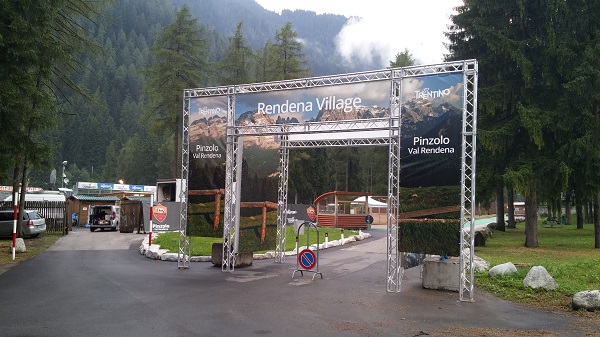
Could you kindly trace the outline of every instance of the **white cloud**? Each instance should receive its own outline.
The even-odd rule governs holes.
[[[407,100],[413,99],[416,95],[414,93],[418,90],[424,85],[424,81],[417,79],[419,78],[408,78],[402,81],[402,94],[404,99]]]
[[[393,60],[396,54],[407,48],[420,65],[441,62],[447,51],[443,43],[447,41],[444,34],[450,21],[449,17],[453,12],[453,8],[461,4],[463,0],[425,0],[417,1],[395,0],[371,0],[367,1],[349,0],[257,0],[257,2],[267,9],[279,12],[283,9],[301,9],[314,11],[318,14],[326,13],[341,14],[349,17],[356,16],[341,31],[337,39],[337,48],[343,56],[349,60],[354,57],[374,62],[382,67],[389,66],[389,60]]]

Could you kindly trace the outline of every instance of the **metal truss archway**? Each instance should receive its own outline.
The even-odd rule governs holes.
[[[400,212],[399,190],[400,186],[400,125],[401,87],[403,78],[462,72],[464,84],[461,167],[461,223],[470,225],[461,227],[460,258],[460,301],[473,301],[474,212],[475,208],[475,176],[477,89],[477,61],[469,60],[429,65],[387,69],[383,70],[276,82],[184,90],[182,166],[182,178],[187,181],[189,172],[189,131],[190,99],[198,97],[228,96],[225,203],[222,271],[234,271],[238,246],[242,158],[244,137],[257,136],[274,136],[280,139],[279,159],[280,175],[278,187],[278,217],[275,262],[284,262],[286,237],[285,233],[287,206],[289,150],[295,148],[366,146],[389,146],[387,237],[387,292],[400,292],[403,270],[400,263],[398,241],[398,220]],[[235,98],[239,94],[339,85],[383,80],[390,81],[390,118],[296,124],[282,124],[251,126],[235,126]],[[187,217],[187,183],[181,193],[182,204],[180,221],[179,266],[189,267],[189,242],[186,235]],[[370,131],[374,136],[364,138],[356,136],[356,131]]]

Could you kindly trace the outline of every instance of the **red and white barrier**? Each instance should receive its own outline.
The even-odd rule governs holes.
[[[153,198],[151,195],[150,202],[150,208],[149,215],[150,213],[149,225],[149,236],[148,245],[151,246],[152,244],[152,232],[153,226],[152,222],[153,218]]]
[[[14,213],[13,218],[13,225],[12,244],[12,260],[15,260],[16,246],[16,237],[17,237],[16,233],[17,227],[18,211],[18,207],[17,203],[14,203],[13,210]]]

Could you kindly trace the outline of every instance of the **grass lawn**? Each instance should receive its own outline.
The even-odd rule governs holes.
[[[222,242],[222,238],[202,237],[190,237],[191,251],[191,256],[211,256],[212,244]],[[153,242],[159,245],[161,249],[167,249],[171,252],[177,252],[178,248],[178,238],[179,234],[176,232],[167,232],[159,235]],[[341,230],[336,228],[319,228],[319,243],[325,242],[325,233],[327,233],[330,241],[341,239]],[[296,246],[295,242],[296,236],[293,226],[286,226],[286,251],[294,250]],[[309,232],[305,227],[305,233],[299,237],[299,246],[305,246],[307,242],[307,232],[309,235],[309,242],[311,245],[317,243],[317,233],[312,227]],[[347,238],[353,235],[357,235],[359,231],[344,230],[344,237]],[[253,253],[263,253],[263,251]]]
[[[475,255],[487,260],[493,266],[511,261],[517,267],[518,273],[511,276],[492,278],[485,272],[475,273],[475,286],[490,292],[502,298],[512,301],[553,310],[570,311],[572,295],[582,290],[600,290],[600,249],[594,249],[594,230],[592,224],[585,224],[583,229],[578,230],[575,225],[566,225],[561,228],[542,228],[540,218],[538,229],[539,248],[524,248],[525,239],[524,222],[518,223],[516,229],[508,229],[504,232],[494,231],[493,236],[487,240],[484,247],[475,247]],[[523,280],[532,266],[543,266],[559,285],[558,289],[553,291],[539,290],[523,287]],[[600,312],[592,314],[600,319]]]
[[[210,256],[212,249],[212,244],[222,242],[222,238],[202,237],[189,237],[191,254],[193,256]],[[163,232],[159,236],[152,240],[152,243],[159,245],[161,249],[168,249],[169,251],[174,253],[178,251],[179,232]]]

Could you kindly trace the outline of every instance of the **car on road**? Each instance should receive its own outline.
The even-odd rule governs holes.
[[[88,224],[91,232],[93,232],[97,229],[103,230],[108,229],[115,231],[117,230],[119,222],[119,206],[109,205],[95,205],[90,207]]]
[[[40,234],[46,232],[46,224],[45,219],[37,210],[24,210],[21,224],[25,236],[32,237],[36,237]],[[14,215],[13,210],[2,210],[0,213],[0,236],[6,237],[7,236],[12,236],[13,230],[13,223]]]

